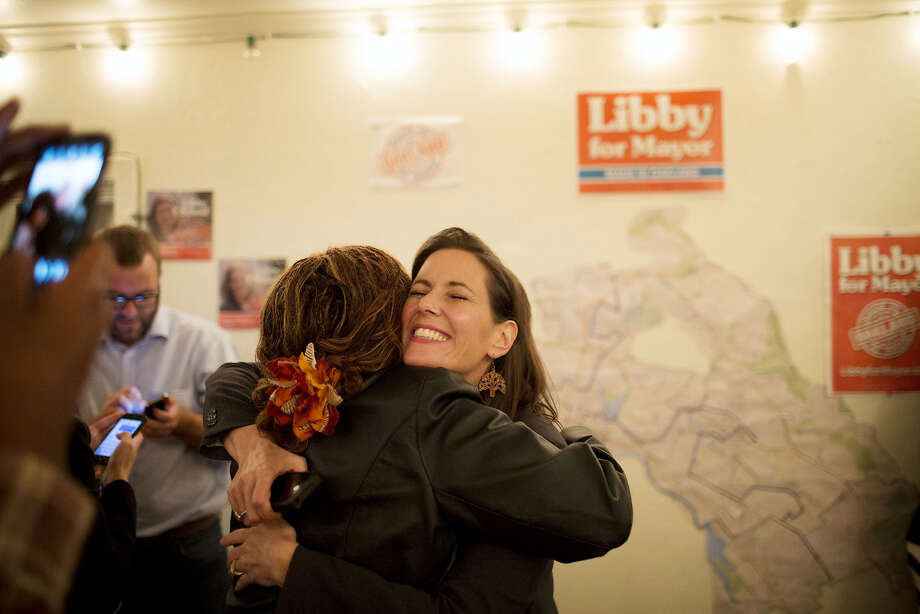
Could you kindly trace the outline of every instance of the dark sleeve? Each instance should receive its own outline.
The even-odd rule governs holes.
[[[275,614],[315,614],[348,612],[354,614],[386,612],[396,614],[510,614],[527,612],[543,585],[551,591],[552,562],[519,554],[500,546],[480,542],[461,549],[456,563],[434,595],[411,586],[388,581],[375,573],[352,563],[298,546],[292,559]]]
[[[128,569],[132,561],[136,537],[136,504],[135,493],[129,483],[123,480],[116,480],[103,487],[100,499],[100,508],[105,521],[114,559],[121,569]]]
[[[574,442],[560,450],[522,424],[511,422],[503,413],[475,402],[469,393],[457,386],[445,386],[443,379],[431,378],[420,396],[418,423],[420,452],[439,503],[446,514],[490,539],[502,542],[521,552],[568,562],[601,556],[627,540],[632,524],[631,498],[624,473],[612,455],[595,439]]]
[[[223,436],[234,429],[253,424],[258,413],[251,399],[251,395],[260,376],[259,368],[253,363],[226,363],[217,369],[206,381],[204,412],[203,419],[204,431],[200,450],[205,457],[221,460],[233,460],[223,447]]]
[[[523,410],[517,413],[516,421],[526,424],[529,428],[560,449],[565,447],[567,443],[562,434],[555,426],[552,422],[532,410]]]
[[[133,557],[136,537],[136,499],[132,487],[124,480],[116,480],[105,486],[99,495],[96,518],[81,558],[67,602],[67,612],[86,612],[90,611],[103,613],[116,611],[124,594],[123,589],[130,581],[129,572]],[[71,449],[71,468],[81,472],[83,481],[92,476],[93,453],[89,446],[88,429],[83,434],[83,429],[76,429]],[[100,591],[99,578],[104,578],[110,590]],[[84,471],[89,466],[89,475]]]

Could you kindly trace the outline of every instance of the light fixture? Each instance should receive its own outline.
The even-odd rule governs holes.
[[[534,29],[522,29],[506,30],[496,33],[495,52],[497,63],[507,69],[515,71],[530,70],[540,66],[545,52],[542,33]]]
[[[389,31],[388,24],[386,17],[382,15],[373,15],[370,19],[370,24],[372,33],[382,37],[387,35]]]
[[[407,73],[418,60],[420,56],[417,49],[419,42],[412,30],[399,21],[392,21],[385,16],[377,14],[369,17],[364,35],[356,37],[352,53],[354,68],[359,78],[371,81],[398,78]]]
[[[634,52],[639,60],[648,63],[659,63],[670,59],[675,56],[678,46],[678,39],[676,30],[665,22],[665,8],[659,5],[652,5],[647,8],[645,16],[645,24],[637,31],[634,39],[635,43]]]
[[[111,24],[108,28],[109,37],[116,49],[124,52],[131,48],[131,41],[130,34],[124,26],[119,24]]]
[[[22,87],[25,80],[26,72],[23,63],[22,54],[11,53],[10,48],[4,39],[0,52],[0,88],[4,88],[8,90],[16,90]]]
[[[914,46],[920,48],[920,11],[912,13],[910,21],[912,26],[912,37]]]
[[[261,52],[257,45],[256,38],[254,35],[251,34],[246,37],[246,47],[243,52],[243,58],[253,58],[261,56]]]
[[[777,43],[777,51],[783,61],[788,65],[796,64],[802,60],[810,47],[810,40],[807,31],[802,28],[800,22],[796,20],[792,20],[780,27],[777,32],[776,45]]]
[[[519,10],[512,10],[507,13],[507,26],[510,31],[514,33],[521,33],[525,27],[525,15],[523,11]]]

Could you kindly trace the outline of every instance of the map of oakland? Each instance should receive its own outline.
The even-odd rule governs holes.
[[[541,325],[536,334],[555,385],[564,423],[589,425],[617,455],[632,454],[642,459],[654,486],[684,504],[695,526],[706,533],[707,555],[713,578],[713,609],[717,614],[770,613],[806,614],[820,609],[821,589],[872,568],[883,574],[892,593],[902,595],[906,606],[916,603],[905,559],[904,536],[919,493],[877,441],[874,427],[857,422],[842,402],[827,395],[823,387],[803,378],[788,357],[779,323],[769,301],[753,293],[743,281],[709,260],[680,227],[681,210],[651,211],[639,217],[628,231],[633,248],[648,251],[656,264],[639,270],[614,270],[605,263],[534,281],[532,299]],[[642,351],[644,340],[655,339],[654,352]],[[671,351],[678,360],[666,360]]]

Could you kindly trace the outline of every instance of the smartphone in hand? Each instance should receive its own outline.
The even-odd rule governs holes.
[[[24,199],[18,208],[10,248],[35,257],[33,276],[37,285],[64,280],[69,271],[69,262],[83,244],[88,240],[95,206],[96,189],[102,174],[109,148],[109,138],[101,134],[71,136],[53,141],[43,147],[31,174]]]
[[[151,419],[156,419],[153,409],[165,409],[169,399],[169,395],[165,393],[163,395],[147,403],[144,410],[144,414]]]
[[[314,471],[305,472],[291,472],[280,475],[274,481],[271,488],[270,503],[274,511],[281,513],[291,510],[299,509],[321,482],[320,476]]]
[[[128,432],[133,438],[147,420],[146,416],[137,414],[126,414],[119,419],[94,451],[95,462],[99,464],[107,464],[111,456],[121,441],[117,436],[123,432]]]

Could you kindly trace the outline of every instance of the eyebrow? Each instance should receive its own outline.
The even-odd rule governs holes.
[[[465,289],[472,294],[476,293],[466,284],[459,281],[450,281],[446,283],[450,287],[460,287]],[[429,288],[433,288],[433,284],[427,280],[423,279],[417,279],[412,282],[412,285],[419,284],[423,284]]]

